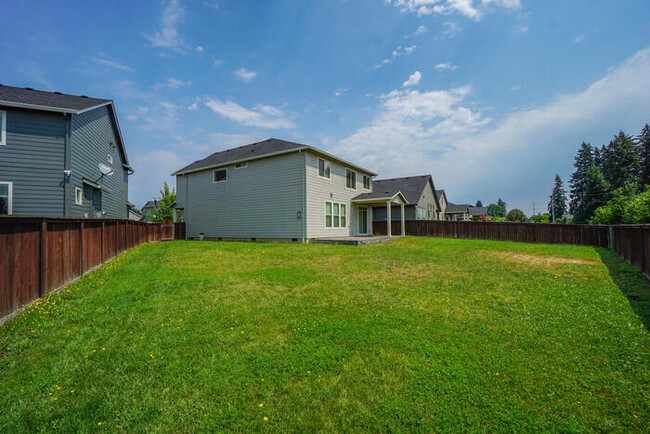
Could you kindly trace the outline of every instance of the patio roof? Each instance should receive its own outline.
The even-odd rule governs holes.
[[[351,203],[379,203],[384,204],[389,201],[400,204],[409,204],[409,203],[404,194],[400,191],[392,195],[380,192],[364,193],[359,195],[352,199]]]

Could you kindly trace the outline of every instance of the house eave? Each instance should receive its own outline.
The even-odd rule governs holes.
[[[47,106],[31,104],[15,102],[12,101],[0,100],[0,106],[6,106],[11,107],[54,112],[69,114],[81,114],[91,110],[111,104],[111,102],[109,101],[90,107],[78,110],[76,109],[56,107]]]

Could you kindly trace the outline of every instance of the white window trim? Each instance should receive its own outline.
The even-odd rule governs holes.
[[[244,169],[248,167],[248,162],[246,161],[244,162],[242,162],[234,164],[234,169],[237,170]],[[238,166],[239,164],[239,168]]]
[[[324,179],[331,180],[332,169],[332,165],[330,161],[322,158],[318,158],[317,163],[317,174],[319,178]],[[329,163],[330,169],[330,176],[328,177],[324,175],[322,177],[320,174],[320,170],[319,165],[320,167],[320,161],[322,161],[325,163]]]
[[[228,180],[228,169],[226,168],[220,168],[212,171],[213,184],[214,183],[218,183],[227,182]],[[224,180],[218,181],[215,180],[215,173],[218,171],[226,171],[226,177]]]
[[[349,215],[350,217],[349,208],[349,204],[335,201],[324,201],[323,205],[324,217],[324,225],[325,229],[345,229],[349,227]],[[332,226],[327,227],[326,223],[327,219],[327,203],[330,203],[332,212],[331,216],[332,218]],[[339,208],[339,215],[338,213],[339,221],[339,226],[334,226],[334,204],[338,204]],[[345,226],[341,226],[341,206],[345,206],[346,213],[345,214]]]
[[[78,205],[83,205],[83,192],[82,188],[76,187],[75,188],[75,204]],[[77,200],[80,196],[81,200]]]
[[[356,171],[349,169],[346,168],[345,183],[346,188],[350,190],[357,190],[358,176],[357,177],[358,173]],[[347,184],[347,175],[348,171],[354,173],[355,173],[354,187],[348,187]]]
[[[370,191],[371,189],[372,184],[372,180],[370,176],[362,174],[362,184],[363,184],[362,188],[365,190],[366,190]],[[366,188],[365,185],[365,178],[368,178],[369,180],[370,187]]]
[[[0,146],[5,146],[6,144],[6,111],[0,111]]]
[[[4,185],[8,185],[8,215],[13,215],[13,183],[9,181],[0,181],[0,184]]]

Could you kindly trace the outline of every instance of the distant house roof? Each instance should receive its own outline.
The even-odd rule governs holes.
[[[133,171],[129,164],[127,154],[112,100],[95,98],[66,94],[59,92],[50,92],[25,88],[9,86],[0,84],[0,106],[4,106],[36,110],[57,112],[77,115],[103,106],[107,106],[115,121],[116,131],[124,159],[124,167]]]
[[[448,201],[447,207],[445,211],[445,213],[460,213],[469,212],[470,205],[466,204],[457,204],[449,203]]]
[[[142,208],[142,209],[149,208],[154,208],[154,202],[152,201],[147,201],[143,207]]]
[[[472,216],[487,216],[487,207],[469,207],[469,211]]]
[[[415,176],[377,180],[372,180],[372,192],[361,194],[352,199],[356,201],[361,200],[369,200],[369,199],[390,197],[399,192],[403,194],[409,204],[414,205],[418,203],[427,184],[431,182],[432,189],[436,191],[433,185],[433,180],[431,175],[423,175],[419,176]],[[439,200],[436,196],[435,201]]]
[[[326,158],[339,161],[346,165],[370,174],[374,176],[376,174],[360,166],[355,165],[312,146],[273,138],[270,138],[262,141],[214,153],[201,160],[198,160],[180,169],[172,174],[172,176],[181,175],[189,173],[230,164],[241,161],[248,161],[259,158],[302,150],[309,150],[318,154],[322,155]]]

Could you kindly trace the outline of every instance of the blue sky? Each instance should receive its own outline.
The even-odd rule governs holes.
[[[538,208],[545,206],[555,172],[568,179],[576,147],[584,140],[596,145],[606,142],[620,129],[635,135],[650,118],[650,1],[613,1],[577,0],[352,0],[306,1],[186,0],[94,2],[70,0],[63,2],[21,0],[5,4],[0,19],[0,83],[114,99],[135,175],[131,178],[130,200],[139,205],[151,198],[173,170],[216,151],[273,136],[311,144],[368,167],[385,177],[432,173],[437,187],[446,189],[451,202],[494,202],[499,197],[531,214],[533,200]]]

